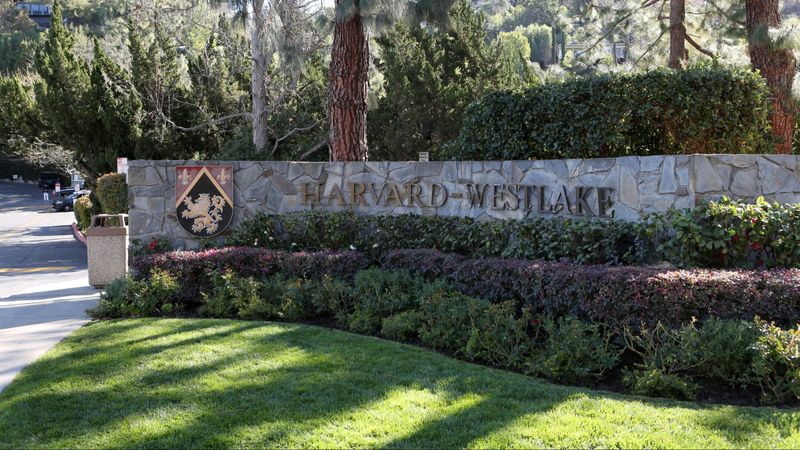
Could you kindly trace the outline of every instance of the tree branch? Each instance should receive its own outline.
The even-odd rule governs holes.
[[[712,58],[716,58],[715,54],[703,48],[687,33],[686,35],[685,33],[685,40],[690,44],[696,49],[702,53]]]
[[[251,118],[251,113],[247,112],[231,114],[217,118],[195,126],[189,127],[183,127],[176,124],[170,119],[162,112],[160,112],[161,118],[167,123],[174,128],[180,131],[187,132],[192,132],[201,129],[223,122],[233,119],[242,117]]]
[[[301,127],[295,128],[276,140],[271,153],[274,155],[277,150],[279,144],[286,139],[298,132],[303,132],[308,131],[319,125],[323,120],[318,120],[310,125],[306,127]]]
[[[639,57],[635,60],[634,65],[638,65],[639,61],[647,54],[650,52],[666,33],[669,29],[670,28],[664,28],[661,33],[647,48]]]
[[[325,146],[329,144],[328,143],[327,139],[324,139],[316,144],[311,148],[299,156],[297,159],[301,161],[308,157],[315,152]]]
[[[660,0],[645,0],[639,7],[630,11],[619,18],[612,24],[609,30],[605,33],[591,45],[580,53],[586,53],[590,51],[615,31],[616,27],[625,20],[629,18],[639,11],[643,9],[651,6],[657,4]]]

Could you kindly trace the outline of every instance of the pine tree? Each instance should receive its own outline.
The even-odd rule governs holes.
[[[126,72],[117,64],[108,57],[96,37],[94,43],[94,55],[92,63],[90,99],[95,110],[98,132],[96,136],[96,145],[98,149],[102,149],[104,153],[96,156],[102,159],[109,166],[113,167],[117,157],[122,156],[134,158],[139,156],[137,152],[142,133],[140,127],[140,123],[143,117],[142,103]]]
[[[443,0],[397,1],[391,0],[336,0],[334,34],[329,75],[329,105],[331,158],[336,161],[353,161],[366,160],[368,156],[367,143],[367,104],[369,69],[369,31],[379,34],[387,30],[390,25],[404,19],[419,23],[423,21],[440,22],[446,17],[453,0]]]
[[[142,133],[136,152],[139,158],[159,159],[167,155],[172,158],[187,158],[193,156],[197,149],[202,148],[201,133],[192,133],[179,130],[176,124],[188,124],[192,122],[194,112],[191,105],[191,91],[181,82],[181,65],[176,45],[158,24],[154,27],[152,39],[149,46],[145,46],[144,40],[137,25],[129,21],[129,50],[131,54],[131,64],[132,84],[136,89],[141,101],[144,117],[140,125]]]
[[[49,126],[53,131],[60,144],[75,151],[77,165],[88,177],[97,177],[107,166],[95,159],[97,149],[94,147],[93,136],[95,130],[87,129],[87,124],[93,124],[95,117],[89,102],[90,80],[88,64],[73,52],[74,38],[64,24],[61,0],[55,0],[53,7],[52,26],[48,31],[43,46],[36,56],[36,68],[41,80],[36,85],[36,98]]]
[[[190,104],[194,107],[192,123],[212,123],[209,126],[199,129],[195,133],[200,141],[204,152],[208,154],[216,154],[220,151],[225,140],[231,136],[230,130],[226,126],[236,127],[238,122],[230,121],[215,123],[214,118],[233,115],[239,112],[240,100],[246,97],[246,92],[239,90],[239,82],[232,73],[227,56],[225,47],[219,44],[219,31],[216,27],[209,36],[202,51],[188,57],[188,69],[192,87]]]
[[[752,67],[760,72],[765,79],[773,94],[771,114],[772,130],[778,141],[776,145],[776,153],[788,154],[792,152],[793,139],[796,123],[796,107],[791,92],[796,70],[796,59],[790,44],[791,40],[785,35],[770,36],[770,30],[777,30],[782,25],[778,0],[746,0],[746,26],[748,37],[748,50]]]
[[[533,77],[527,62],[531,50],[523,57],[517,45],[487,44],[483,14],[474,10],[467,0],[460,0],[452,7],[447,28],[425,28],[400,24],[377,39],[381,57],[376,60],[377,67],[383,75],[385,95],[378,100],[378,107],[371,114],[368,126],[371,154],[380,159],[417,159],[417,152],[426,151],[436,153],[440,146],[456,137],[467,105],[493,90],[521,88],[530,83]],[[528,40],[520,36],[525,45]]]

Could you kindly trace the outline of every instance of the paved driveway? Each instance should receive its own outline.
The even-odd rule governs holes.
[[[0,391],[9,384],[20,370],[33,361],[74,330],[88,321],[85,310],[95,305],[99,292],[88,285],[85,247],[72,238],[70,224],[75,220],[72,212],[52,212],[37,186],[0,182]]]

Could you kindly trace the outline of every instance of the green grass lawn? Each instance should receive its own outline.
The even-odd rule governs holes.
[[[551,385],[529,377],[464,363],[419,348],[322,328],[287,324],[217,320],[169,320],[106,321],[83,327],[19,375],[15,382],[0,394],[0,447],[321,447],[364,446],[373,447],[613,447],[800,447],[800,411],[703,405],[653,400]]]

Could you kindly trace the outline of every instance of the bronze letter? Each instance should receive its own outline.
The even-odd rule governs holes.
[[[352,183],[350,186],[350,195],[351,203],[355,206],[361,205],[366,206],[367,204],[364,195],[366,191],[366,186],[362,183]]]
[[[489,185],[474,184],[467,184],[468,193],[471,207],[472,206],[484,207],[485,198],[486,190]]]
[[[507,200],[504,203],[504,209],[515,211],[519,209],[520,205],[519,191],[520,185],[515,184],[513,185],[505,185],[505,191],[511,199],[515,202],[512,208],[511,202]]]
[[[593,216],[593,211],[589,206],[587,202],[587,197],[593,188],[591,187],[576,187],[577,210],[576,215],[582,215]]]
[[[545,186],[540,186],[539,189],[539,202],[538,209],[539,213],[552,212],[545,202]]]
[[[423,202],[420,197],[422,193],[421,187],[416,183],[409,183],[405,185],[405,189],[408,197],[408,204],[407,206],[411,207],[415,206],[415,201],[422,207],[426,206]]]
[[[505,205],[498,207],[498,201],[502,204],[504,195],[505,185],[493,184],[492,187],[493,198],[492,203],[492,209],[505,209]]]
[[[403,198],[396,184],[392,183],[389,188],[389,191],[386,197],[384,204],[386,206],[390,205],[399,206],[403,206]]]
[[[326,197],[328,200],[328,204],[332,206],[333,202],[334,200],[338,206],[345,206],[345,198],[343,193],[339,185],[334,184],[330,192]]]
[[[561,185],[562,188],[557,197],[555,203],[551,207],[553,213],[556,214],[561,212],[566,209],[566,213],[570,214],[572,213],[572,209],[570,205],[568,194],[565,185]]]
[[[380,193],[376,193],[375,184],[376,183],[370,183],[369,186],[370,193],[373,199],[373,205],[377,206],[378,205],[379,205],[381,199],[386,189],[386,184],[383,184]]]
[[[436,208],[443,206],[448,200],[449,195],[448,191],[444,185],[436,183],[431,185],[431,198],[430,205]],[[441,203],[436,203],[437,190],[442,193],[442,198]]]
[[[614,212],[613,210],[609,216],[608,211],[614,204],[611,198],[611,193],[613,192],[613,188],[597,188],[598,194],[598,215],[603,216],[610,217],[614,217]]]
[[[321,193],[323,186],[318,184],[310,183],[303,183],[301,186],[301,205],[309,205],[309,201],[312,206],[320,204]],[[309,187],[314,187],[315,189],[309,190]]]

